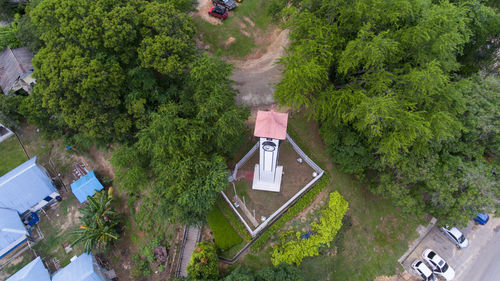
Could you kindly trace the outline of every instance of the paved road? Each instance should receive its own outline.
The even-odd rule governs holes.
[[[476,258],[474,263],[470,266],[469,270],[458,280],[477,281],[496,281],[500,280],[500,227],[497,227],[493,230],[495,234],[483,250],[480,255]]]

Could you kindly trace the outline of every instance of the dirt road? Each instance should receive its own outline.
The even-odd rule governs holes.
[[[251,106],[267,105],[275,103],[273,96],[274,90],[272,83],[280,82],[282,70],[282,66],[277,64],[277,59],[285,55],[285,47],[289,44],[288,35],[288,30],[283,30],[275,38],[269,46],[264,54],[258,58],[241,61],[230,61],[236,66],[232,78],[235,82],[234,87],[240,92],[236,97],[237,104]]]

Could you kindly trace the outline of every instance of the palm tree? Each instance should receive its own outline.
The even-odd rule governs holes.
[[[113,199],[112,194],[112,188],[110,188],[107,193],[104,190],[96,193],[93,197],[88,196],[88,202],[84,207],[80,208],[80,212],[84,215],[80,219],[80,228],[72,232],[77,237],[71,244],[71,246],[79,243],[83,243],[85,252],[89,252],[95,248],[102,249],[108,245],[111,242],[119,238],[118,229],[119,223],[117,213],[112,208],[111,203]]]

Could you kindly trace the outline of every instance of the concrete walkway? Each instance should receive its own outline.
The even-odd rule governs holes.
[[[194,250],[198,241],[198,238],[200,234],[201,230],[199,227],[193,226],[189,226],[187,233],[187,237],[180,263],[181,263],[181,268],[180,275],[186,277],[187,277],[187,273],[186,269],[188,265]]]

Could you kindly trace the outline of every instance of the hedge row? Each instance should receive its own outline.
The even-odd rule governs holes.
[[[324,174],[320,180],[304,195],[290,208],[271,226],[263,233],[260,236],[252,245],[252,250],[257,251],[261,250],[271,235],[275,233],[289,221],[295,217],[303,210],[312,203],[315,198],[329,183],[329,174],[325,170]]]
[[[243,237],[245,241],[249,242],[252,238],[251,236],[245,227],[242,223],[236,216],[232,210],[228,207],[226,201],[221,197],[219,197],[216,203],[223,214],[230,222],[239,234]]]

